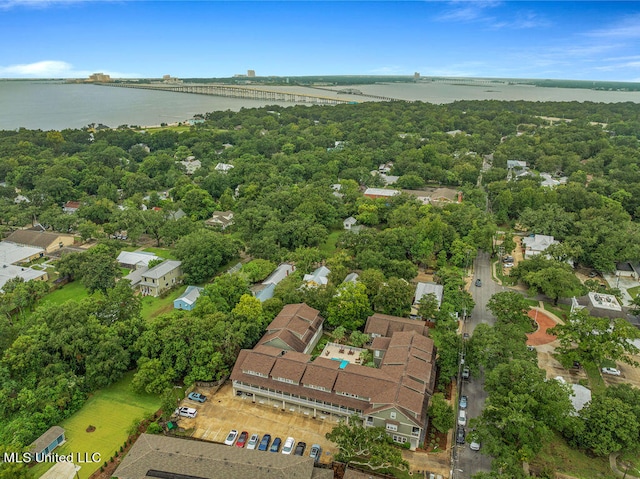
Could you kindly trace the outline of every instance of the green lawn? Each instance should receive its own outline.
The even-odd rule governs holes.
[[[328,236],[327,241],[319,248],[321,252],[328,256],[332,254],[336,249],[336,245],[338,238],[345,230],[340,230],[332,231]]]
[[[570,448],[561,436],[556,435],[549,445],[548,443],[534,460],[530,461],[532,470],[539,471],[560,472],[581,479],[591,479],[596,477],[602,479],[612,479],[616,477],[609,467],[608,457],[600,458],[587,456],[581,451]]]
[[[143,319],[147,321],[161,314],[173,311],[173,301],[181,295],[186,290],[186,286],[182,286],[173,291],[165,298],[158,298],[150,296],[145,296],[141,298],[142,306],[141,314]]]
[[[150,247],[145,249],[142,251],[149,252],[150,252],[161,258],[166,259],[176,260],[177,259],[172,250],[165,248]]]
[[[131,270],[127,268],[122,268],[121,266],[120,270],[121,270],[122,277],[124,277],[130,273],[131,271]]]
[[[80,453],[84,458],[84,453],[92,454],[97,451],[101,456],[101,462],[95,465],[90,463],[82,465],[79,473],[79,479],[86,479],[97,469],[112,457],[120,448],[128,438],[128,432],[134,422],[143,419],[158,410],[160,406],[160,398],[155,395],[134,393],[130,388],[133,372],[129,372],[122,379],[113,385],[95,392],[87,401],[81,410],[77,412],[60,424],[66,431],[66,443],[54,451],[59,454]],[[31,470],[34,477],[38,477],[46,471],[52,464],[40,464]],[[90,425],[95,427],[95,431],[89,433],[85,431]]]
[[[635,298],[639,293],[640,295],[640,286],[634,286],[636,287],[628,288],[627,291],[631,296],[633,298]]]
[[[593,394],[597,394],[604,393],[606,386],[602,377],[601,373],[596,364],[592,363],[585,363],[584,366],[585,371],[588,377],[589,381]]]
[[[88,296],[88,292],[79,280],[76,280],[61,287],[44,297],[42,301],[45,302],[51,302],[55,304],[62,304],[71,299],[78,301]]]

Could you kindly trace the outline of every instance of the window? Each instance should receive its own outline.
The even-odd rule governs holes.
[[[414,436],[418,437],[420,434],[420,428],[418,427],[413,427],[412,430],[412,436]]]
[[[381,356],[381,351],[379,350],[375,350],[375,356],[376,358],[380,358]]]
[[[408,440],[405,437],[396,435],[392,435],[393,440],[396,442],[400,443],[404,443]]]
[[[390,412],[390,418],[392,419],[396,419],[396,412]]]
[[[394,424],[387,424],[386,427],[387,430],[395,432],[398,430],[398,426]]]
[[[372,416],[368,416],[366,420],[367,425],[373,425],[374,421],[374,418]]]

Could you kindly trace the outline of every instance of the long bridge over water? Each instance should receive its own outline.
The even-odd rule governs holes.
[[[351,100],[326,96],[314,95],[292,92],[272,90],[251,87],[224,85],[164,84],[115,83],[95,83],[96,85],[126,88],[131,88],[197,94],[246,99],[253,99],[260,100],[331,105],[350,103],[357,103]]]

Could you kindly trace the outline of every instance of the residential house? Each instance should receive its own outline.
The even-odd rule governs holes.
[[[174,309],[180,309],[190,311],[195,307],[196,302],[204,288],[189,285],[184,293],[173,302],[174,306]]]
[[[147,267],[151,261],[161,259],[152,253],[148,252],[133,252],[123,251],[118,255],[117,260],[119,264],[122,268],[133,269],[137,269],[143,266]]]
[[[37,270],[32,268],[8,264],[4,263],[0,263],[0,292],[8,281],[17,277],[22,278],[25,282],[33,280],[34,281],[48,281],[48,274],[46,270]]]
[[[358,273],[352,272],[347,275],[343,281],[343,283],[356,283],[359,276]]]
[[[421,335],[427,336],[429,330],[426,324],[427,322],[378,313],[376,313],[367,319],[365,326],[364,333],[370,335],[373,339],[380,337],[388,338],[392,337],[394,333],[399,332],[415,331]]]
[[[121,479],[146,479],[150,477],[180,479],[216,479],[220,478],[231,479],[257,478],[264,479],[333,479],[333,470],[314,467],[314,460],[306,456],[266,453],[262,454],[245,448],[230,447],[225,445],[202,441],[193,441],[182,438],[148,434],[141,434],[112,475]]]
[[[276,285],[278,284],[290,274],[295,271],[295,266],[288,263],[281,263],[260,285],[252,287],[252,291],[255,297],[262,302],[272,298]]]
[[[72,214],[74,213],[80,208],[81,204],[79,201],[67,201],[63,206],[63,212],[68,214]]]
[[[418,317],[418,308],[420,300],[427,294],[433,294],[436,299],[438,304],[438,308],[440,308],[442,302],[443,296],[443,286],[432,282],[417,282],[416,288],[413,302],[411,310],[411,317]]]
[[[217,163],[214,169],[219,172],[225,174],[229,172],[229,171],[235,167],[231,164],[223,163],[219,162],[221,163]],[[233,145],[228,145],[229,148]],[[227,146],[224,147],[227,148]]]
[[[19,194],[14,198],[14,203],[17,204],[25,203],[29,203],[32,201],[27,197],[23,195]]]
[[[379,188],[367,188],[364,192],[364,196],[372,199],[383,198],[389,198],[396,195],[401,194],[399,190]]]
[[[191,175],[195,173],[202,166],[200,161],[196,160],[194,156],[189,156],[184,160],[179,162],[185,169],[186,175]]]
[[[57,447],[65,442],[65,430],[59,426],[52,426],[29,446],[30,452],[40,458],[40,462],[44,462],[44,456],[52,452]]]
[[[187,216],[187,214],[181,209],[179,209],[176,211],[169,212],[168,217],[168,219],[175,220],[177,220],[183,217]]]
[[[337,197],[339,198],[343,198],[344,196],[344,194],[340,193],[342,185],[338,183],[339,184],[332,184],[331,187],[334,190],[332,194]]]
[[[343,221],[343,226],[345,230],[351,230],[353,226],[357,223],[357,221],[352,215],[344,220]]]
[[[550,246],[559,242],[555,240],[553,236],[545,235],[536,234],[523,238],[521,242],[523,247],[524,259],[528,259],[543,252]]]
[[[240,391],[252,396],[255,402],[287,411],[299,413],[322,420],[347,420],[355,414],[362,418],[365,426],[382,426],[397,443],[408,442],[414,451],[424,439],[427,426],[427,407],[435,386],[435,348],[432,340],[415,330],[398,330],[382,341],[378,341],[378,368],[367,367],[348,360],[339,361],[321,356],[312,361],[310,355],[295,351],[282,349],[279,344],[261,340],[254,349],[240,352],[231,376],[235,393]],[[395,320],[410,322],[416,325],[422,322],[390,317],[387,323],[395,324]],[[284,332],[288,326],[281,325]]]
[[[231,211],[214,211],[211,218],[205,221],[206,226],[220,226],[223,230],[234,223],[233,218],[235,214]]]
[[[314,271],[310,274],[304,274],[303,280],[307,287],[316,287],[328,284],[328,276],[330,271],[326,266],[321,266]]]
[[[530,173],[527,167],[527,163],[525,161],[511,160],[507,160],[508,177],[507,175],[508,180],[525,176],[529,175]]]
[[[281,311],[267,327],[264,335],[257,344],[264,345],[273,347],[281,350],[294,351],[306,354],[310,353],[317,344],[322,335],[324,318],[319,315],[319,311],[303,303],[285,305]]]
[[[74,237],[71,235],[41,231],[29,230],[16,230],[5,239],[5,241],[19,245],[36,247],[44,249],[46,254],[51,253],[66,246],[70,246],[74,244]]]
[[[17,244],[5,241],[0,241],[0,263],[14,264],[27,263],[43,257],[45,253],[44,249],[40,247],[35,247]]]
[[[539,186],[545,187],[554,188],[559,185],[566,184],[568,177],[561,177],[557,179],[553,178],[549,173],[541,173],[540,175],[543,180]]]
[[[143,295],[158,296],[175,285],[179,283],[182,275],[181,262],[176,260],[165,260],[164,262],[157,265],[152,268],[144,270],[141,274],[141,280],[139,283],[140,290]]]

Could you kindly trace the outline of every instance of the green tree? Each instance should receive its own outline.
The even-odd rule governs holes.
[[[434,293],[430,293],[422,296],[419,301],[417,309],[418,311],[418,315],[424,320],[429,320],[434,318],[439,308],[439,303],[437,298]]]
[[[105,292],[109,289],[115,287],[116,280],[122,273],[118,263],[114,258],[107,254],[97,253],[85,257],[82,272],[82,282],[89,292],[100,291]]]
[[[182,261],[182,268],[185,274],[186,281],[190,283],[202,283],[208,280],[215,275],[219,267],[234,258],[238,251],[238,245],[228,236],[216,232],[205,230],[200,230],[181,238],[176,244],[175,251],[176,256]]]
[[[455,418],[453,408],[445,401],[443,393],[436,393],[432,396],[428,411],[428,414],[430,422],[436,430],[442,433],[445,433],[453,427],[455,422]]]
[[[576,438],[581,446],[590,449],[598,456],[603,456],[637,445],[640,427],[637,417],[633,413],[632,405],[627,404],[619,399],[595,394],[590,403],[580,412],[580,417],[583,422],[583,429]]]
[[[581,310],[571,314],[564,324],[558,324],[547,332],[557,336],[560,345],[556,350],[561,354],[564,364],[570,364],[574,361],[589,362],[599,365],[604,360],[621,361],[634,365],[638,365],[631,356],[639,353],[639,349],[631,341],[640,338],[640,332],[623,318],[597,318],[589,315],[587,310]]]
[[[382,427],[364,427],[359,419],[355,417],[350,417],[349,424],[342,422],[333,428],[331,432],[326,434],[326,438],[336,444],[339,452],[336,456],[336,460],[350,464],[362,465],[375,470],[392,467],[403,470],[408,469],[408,464],[402,457],[401,451],[395,446],[392,439]]]
[[[413,294],[414,290],[411,284],[403,279],[395,278],[389,278],[386,283],[381,286],[378,292],[372,301],[375,305],[377,310],[383,313],[398,316],[403,316],[410,312],[411,302],[413,298]]]
[[[522,295],[514,291],[505,291],[493,295],[487,304],[487,308],[494,314],[499,322],[506,324],[514,324],[521,328],[524,332],[531,332],[533,329],[530,318],[528,316],[528,312],[530,308],[529,304]]]
[[[343,283],[338,289],[337,293],[331,300],[327,308],[328,314],[327,321],[332,327],[342,326],[350,331],[354,331],[363,326],[366,319],[372,312],[366,292],[366,286],[361,283],[350,283]]]
[[[277,265],[270,261],[263,259],[255,259],[247,263],[242,266],[242,272],[250,283],[254,283],[259,282],[263,280],[268,277],[271,272],[273,272]]]

